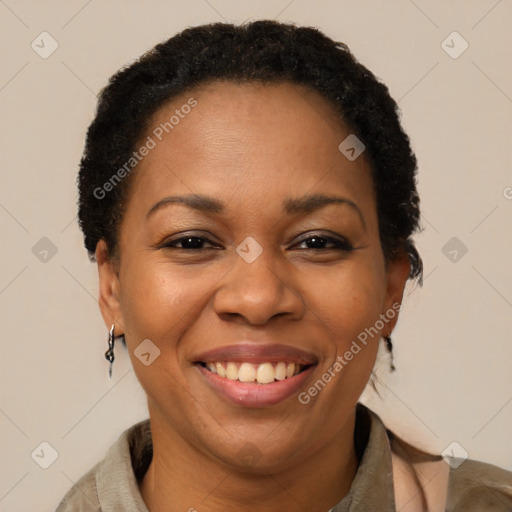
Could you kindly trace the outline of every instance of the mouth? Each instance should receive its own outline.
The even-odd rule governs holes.
[[[231,403],[239,406],[251,408],[260,408],[276,405],[297,394],[304,385],[318,363],[317,357],[311,353],[299,349],[294,346],[245,342],[211,350],[197,356],[193,362],[205,384],[219,396]]]
[[[283,362],[285,361],[273,362],[267,361],[256,364],[245,361],[241,362],[231,361],[227,362],[223,361],[217,361],[215,362],[202,362],[196,363],[208,371],[222,378],[234,381],[263,385],[269,384],[278,381],[283,381],[298,375],[312,366],[311,364],[301,364],[293,362]]]

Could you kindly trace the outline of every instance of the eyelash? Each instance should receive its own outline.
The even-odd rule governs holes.
[[[318,248],[307,248],[302,250],[326,251],[327,250],[340,250],[346,252],[354,251],[354,248],[347,240],[339,239],[319,234],[310,235],[297,242],[295,245],[299,245],[313,239],[319,239],[324,240],[328,243],[335,244],[336,247]],[[188,235],[168,242],[162,245],[160,248],[176,249],[183,251],[199,251],[207,249],[203,247],[192,249],[190,248],[176,247],[176,244],[188,240],[192,239],[204,241],[214,245],[208,238],[194,235]]]

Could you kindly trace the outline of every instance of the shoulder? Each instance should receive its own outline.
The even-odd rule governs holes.
[[[151,430],[149,420],[145,420],[124,431],[110,448],[105,457],[92,468],[75,483],[67,493],[57,507],[56,512],[96,512],[106,507],[110,510],[121,509],[118,505],[130,504],[132,510],[144,510],[137,486],[137,480],[143,476],[152,458]]]
[[[58,506],[55,512],[89,512],[101,510],[97,494],[95,477],[98,469],[99,464],[97,464],[83,476],[80,479],[66,494]]]
[[[429,454],[414,447],[389,431],[394,473],[394,483],[397,503],[402,503],[404,511],[422,510],[449,512],[480,512],[485,511],[512,512],[512,472],[491,464],[471,459],[451,459],[445,460],[442,456]]]
[[[508,512],[512,511],[512,472],[491,464],[471,459],[467,459],[458,466],[450,468],[448,491],[447,512],[472,512],[483,511]]]

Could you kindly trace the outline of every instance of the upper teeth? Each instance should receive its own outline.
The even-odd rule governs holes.
[[[259,364],[254,364],[247,362],[212,362],[207,364],[208,369],[212,372],[232,380],[238,380],[242,382],[256,382],[263,384],[274,382],[274,380],[283,380],[299,373],[303,367],[299,364],[282,362],[275,363],[267,362]]]

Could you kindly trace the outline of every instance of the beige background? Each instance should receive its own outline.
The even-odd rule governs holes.
[[[87,127],[93,116],[96,94],[119,67],[185,27],[214,21],[270,18],[317,26],[333,38],[347,42],[357,57],[388,85],[403,111],[403,122],[419,159],[424,232],[417,239],[426,267],[424,289],[408,289],[403,315],[394,336],[397,372],[389,375],[385,356],[378,365],[382,399],[369,390],[363,398],[394,430],[419,446],[439,452],[455,440],[474,458],[512,469],[512,347],[511,324],[512,302],[511,237],[512,199],[511,145],[512,121],[512,3],[508,1],[367,1],[301,0],[261,1],[207,0],[167,1],[30,1],[0,0],[1,49],[0,88],[1,143],[0,214],[2,245],[0,279],[0,335],[2,340],[0,419],[0,511],[52,511],[69,487],[96,463],[123,430],[147,415],[144,393],[136,381],[126,353],[118,349],[112,382],[108,379],[105,352],[107,332],[97,308],[97,269],[87,258],[75,217],[75,177]],[[446,53],[440,43],[455,30],[470,44],[467,50],[455,60]],[[49,469],[40,468],[30,455],[45,440],[59,453]],[[60,45],[48,59],[41,58],[30,46],[46,30]],[[452,263],[442,249],[454,235],[469,249],[466,255]],[[43,236],[51,240],[58,252],[45,261],[34,247]],[[456,51],[461,42],[448,40]]]

